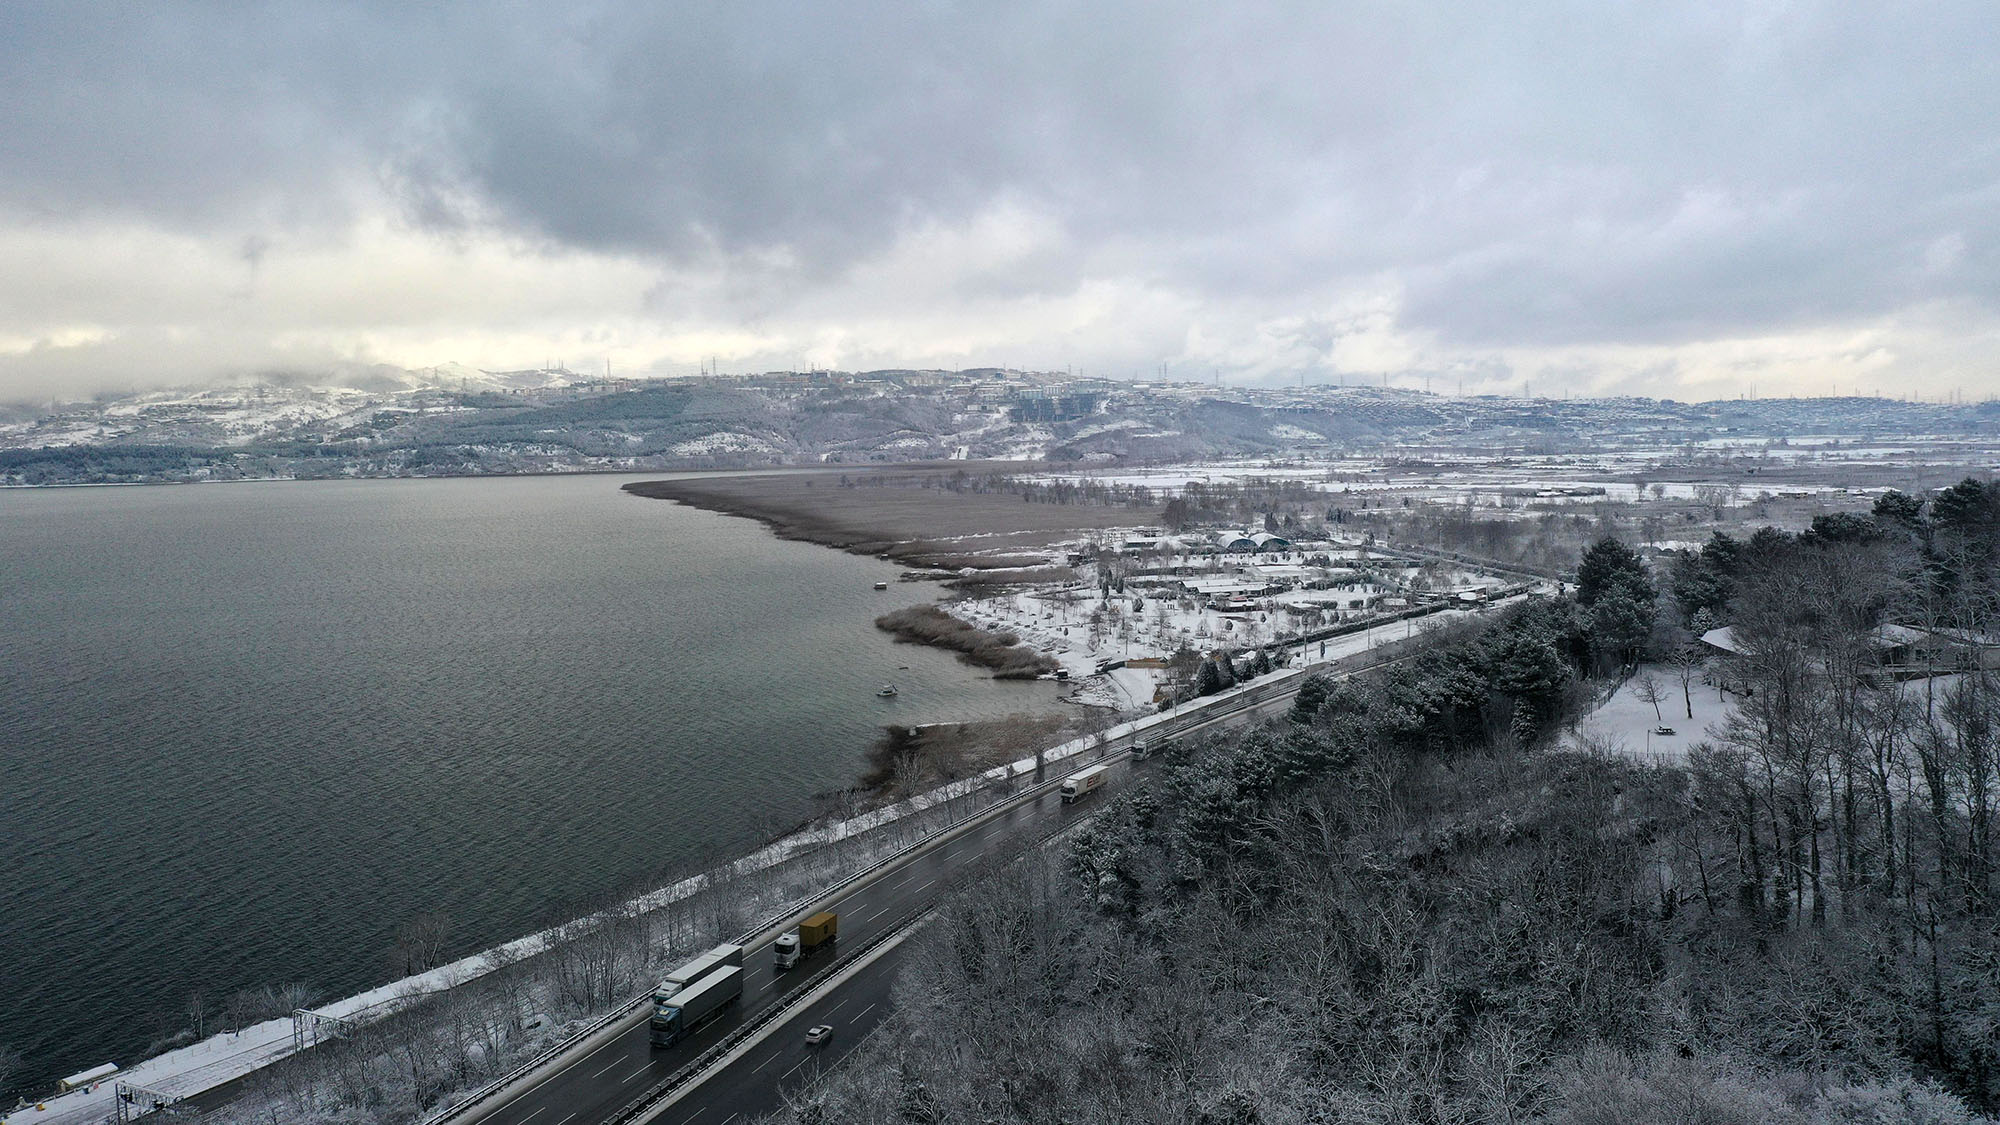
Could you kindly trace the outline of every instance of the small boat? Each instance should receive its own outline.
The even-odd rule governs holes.
[[[887,684],[876,692],[877,697],[893,697],[899,694],[898,690],[894,684]]]
[[[879,581],[875,583],[873,588],[878,591],[885,591],[889,588],[889,584],[885,581]]]

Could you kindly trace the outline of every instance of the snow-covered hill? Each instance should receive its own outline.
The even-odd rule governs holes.
[[[1636,441],[1658,450],[1730,442],[1729,455],[1811,441],[1814,455],[1900,435],[1970,453],[2000,425],[2000,405],[1948,406],[1851,399],[1690,404],[1638,399],[1561,401],[1447,397],[1383,388],[1224,389],[1178,384],[1123,384],[1011,372],[776,373],[734,378],[611,380],[555,368],[492,371],[449,364],[414,370],[376,366],[188,390],[135,392],[34,412],[0,413],[0,484],[315,476],[372,476],[687,468],[955,459],[1047,460],[1103,466],[1227,458],[1323,457],[1347,452],[1430,457],[1452,450],[1494,453],[1602,449]]]

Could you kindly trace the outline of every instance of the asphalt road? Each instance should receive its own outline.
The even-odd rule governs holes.
[[[599,1049],[572,1061],[538,1086],[481,1119],[484,1125],[595,1125],[674,1074],[767,1006],[783,998],[833,961],[834,954],[821,951],[786,973],[776,972],[769,942],[746,949],[743,998],[710,1024],[669,1048],[652,1046],[643,1015]],[[900,865],[889,874],[836,900],[829,908],[840,914],[840,944],[853,948],[887,932],[931,904],[952,880],[1027,845],[1099,803],[1091,800],[1065,807],[1054,792],[996,814],[994,819]],[[709,1101],[708,1089],[721,1081],[713,1077],[685,1101]],[[757,1064],[740,1060],[727,1069],[731,1076]],[[894,961],[891,956],[869,969]]]
[[[567,1061],[536,1086],[480,1118],[481,1125],[597,1125],[679,1071],[768,1006],[788,996],[833,962],[836,953],[820,952],[787,973],[776,972],[769,941],[746,949],[744,996],[710,1024],[669,1048],[650,1044],[644,1012],[590,1053]],[[793,1090],[852,1049],[884,1013],[902,948],[897,948],[792,1016],[751,1050],[686,1094],[656,1120],[714,1125],[750,1118],[780,1108],[782,1091]],[[972,829],[898,863],[884,875],[825,906],[840,915],[839,943],[852,949],[890,931],[933,904],[950,886],[1022,851],[1101,806],[1105,797],[1098,793],[1066,806],[1054,791],[1013,806]],[[1175,736],[1218,724],[1238,722],[1289,703],[1289,690],[1218,715],[1188,721]],[[803,1043],[804,1029],[819,1021],[835,1025],[833,1040],[815,1048]],[[1118,787],[1132,771],[1150,768],[1122,757],[1113,764],[1108,788]],[[1090,760],[1069,759],[1051,779],[1084,768]],[[1106,756],[1124,751],[1130,740],[1122,739],[1105,748]]]
[[[904,947],[899,947],[844,981],[836,991],[800,1008],[774,1032],[654,1120],[657,1125],[732,1125],[780,1110],[783,1096],[804,1087],[860,1044],[890,1010],[892,988]],[[832,1038],[817,1046],[804,1042],[806,1028],[825,1023],[835,1028]]]

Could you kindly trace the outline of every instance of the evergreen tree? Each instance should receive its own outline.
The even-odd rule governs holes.
[[[1878,498],[1871,510],[1872,517],[1886,529],[1894,529],[1920,536],[1925,531],[1924,503],[1921,499],[1897,490],[1891,490]]]
[[[1307,676],[1301,683],[1287,718],[1292,722],[1298,724],[1310,723],[1331,692],[1332,682],[1322,675]]]
[[[1683,617],[1691,620],[1698,613],[1718,614],[1727,606],[1730,586],[1727,579],[1701,552],[1679,552],[1670,567],[1669,586],[1673,598]]]
[[[1547,638],[1530,629],[1515,628],[1502,631],[1490,645],[1485,655],[1489,679],[1494,690],[1514,698],[1518,709],[1527,711],[1533,717],[1553,713],[1556,701],[1569,678],[1569,669]]]
[[[1206,696],[1222,690],[1224,684],[1215,660],[1205,658],[1201,663],[1194,679],[1194,695],[1199,696]]]
[[[1630,663],[1651,633],[1655,615],[1656,593],[1642,560],[1619,540],[1605,536],[1585,552],[1578,569],[1577,604],[1582,607],[1593,650],[1600,660],[1607,658]]]
[[[1580,605],[1591,606],[1609,591],[1621,585],[1650,587],[1644,564],[1632,550],[1616,538],[1607,536],[1586,550],[1578,567],[1576,600]]]

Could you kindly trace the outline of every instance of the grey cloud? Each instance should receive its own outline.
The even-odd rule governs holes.
[[[22,215],[120,215],[245,239],[259,227],[344,222],[358,185],[388,193],[411,219],[443,230],[494,221],[540,239],[685,263],[756,263],[721,304],[745,318],[777,314],[803,291],[832,286],[918,222],[962,222],[1002,198],[1047,212],[1071,241],[1022,273],[976,281],[996,292],[1063,292],[1106,270],[1216,301],[1249,301],[1289,314],[1332,286],[1389,279],[1405,292],[1404,324],[1466,346],[1681,340],[1879,314],[1915,301],[1991,301],[1999,291],[2000,151],[1989,124],[2000,103],[2000,69],[1990,65],[1990,6],[1975,0],[1915,7],[1841,3],[1639,6],[1542,0],[1488,5],[853,4],[268,6],[10,4],[0,8],[0,73],[6,76],[0,204]]]

